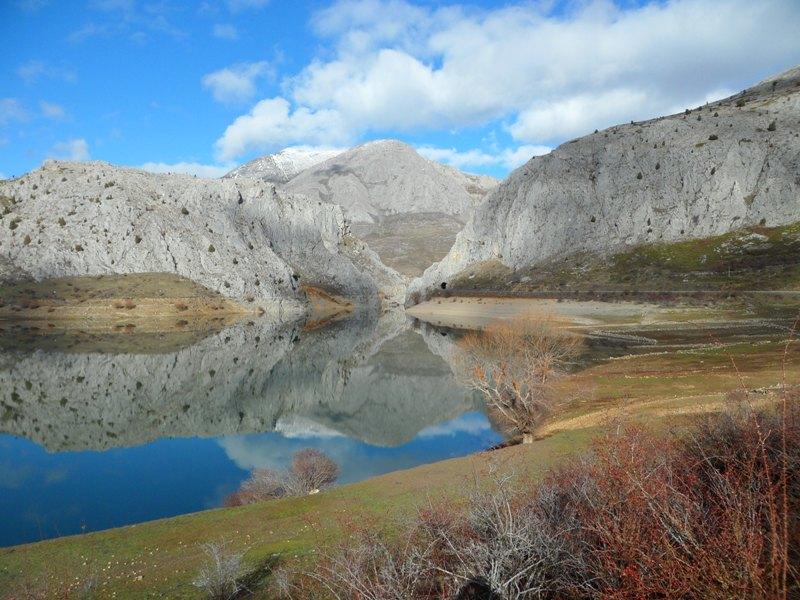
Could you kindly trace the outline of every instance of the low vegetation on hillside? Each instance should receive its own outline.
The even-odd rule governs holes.
[[[708,238],[665,243],[643,244],[608,257],[581,253],[538,264],[526,271],[513,272],[497,261],[479,263],[458,274],[439,293],[479,291],[489,291],[523,295],[532,292],[563,290],[622,290],[645,291],[785,289],[792,290],[800,289],[800,223],[778,227],[751,227]]]
[[[800,593],[797,565],[800,561],[800,416],[797,394],[785,389],[777,412],[756,412],[749,407],[749,394],[742,394],[728,413],[707,420],[681,434],[659,435],[637,426],[625,426],[598,439],[588,454],[550,471],[541,483],[501,476],[489,487],[476,487],[464,502],[449,500],[428,504],[410,523],[402,523],[387,534],[357,528],[342,545],[322,558],[312,570],[280,576],[278,593],[287,598],[429,599],[616,598],[790,598]]]

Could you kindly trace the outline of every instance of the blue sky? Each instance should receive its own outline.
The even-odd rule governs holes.
[[[164,0],[6,0],[0,4],[0,29],[5,47],[0,59],[0,175],[8,177],[33,169],[46,158],[94,159],[158,170],[175,170],[214,176],[245,160],[292,145],[342,147],[389,136],[409,142],[425,155],[467,170],[502,176],[532,156],[573,137],[620,122],[650,117],[720,98],[800,62],[800,3],[795,0],[701,0],[625,1],[413,2],[402,0],[343,0],[337,1],[241,0],[186,2]]]

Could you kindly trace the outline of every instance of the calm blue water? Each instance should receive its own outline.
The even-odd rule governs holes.
[[[341,483],[477,451],[497,443],[502,438],[492,428],[477,397],[455,385],[446,357],[452,342],[443,332],[415,331],[402,322],[344,323],[316,333],[254,325],[233,327],[193,344],[164,350],[110,352],[106,344],[60,351],[33,349],[0,351],[0,547],[112,527],[216,507],[246,479],[251,468],[286,468],[294,451],[310,447],[322,449],[341,466]]]

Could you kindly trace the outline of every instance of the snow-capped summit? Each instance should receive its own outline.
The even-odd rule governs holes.
[[[296,146],[283,149],[278,153],[257,158],[238,167],[226,174],[223,178],[256,177],[275,184],[284,184],[304,170],[336,156],[345,150],[341,149],[331,148],[318,148],[303,146]]]

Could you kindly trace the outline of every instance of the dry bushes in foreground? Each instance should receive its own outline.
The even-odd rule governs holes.
[[[348,542],[319,561],[313,571],[297,575],[279,591],[290,599],[325,598],[362,600],[451,598],[455,599],[590,598],[632,599],[653,598],[787,598],[800,596],[800,416],[796,400],[785,391],[778,411],[757,413],[746,404],[723,415],[709,418],[686,433],[664,436],[630,425],[597,440],[587,455],[549,473],[540,484],[497,477],[492,486],[474,490],[462,506],[449,501],[431,505],[392,536],[356,531]]]
[[[569,331],[551,317],[532,314],[491,323],[483,330],[468,333],[459,342],[456,368],[461,382],[483,394],[490,415],[506,433],[522,436],[523,443],[533,442],[533,433],[558,400],[566,396],[564,382],[569,364],[578,354],[582,346],[582,338]]]
[[[324,453],[316,449],[309,448],[295,452],[290,468],[284,472],[267,469],[254,469],[249,477],[237,491],[225,498],[224,505],[228,507],[245,505],[269,499],[290,496],[302,496],[321,491],[333,485],[339,476],[339,466]]]

